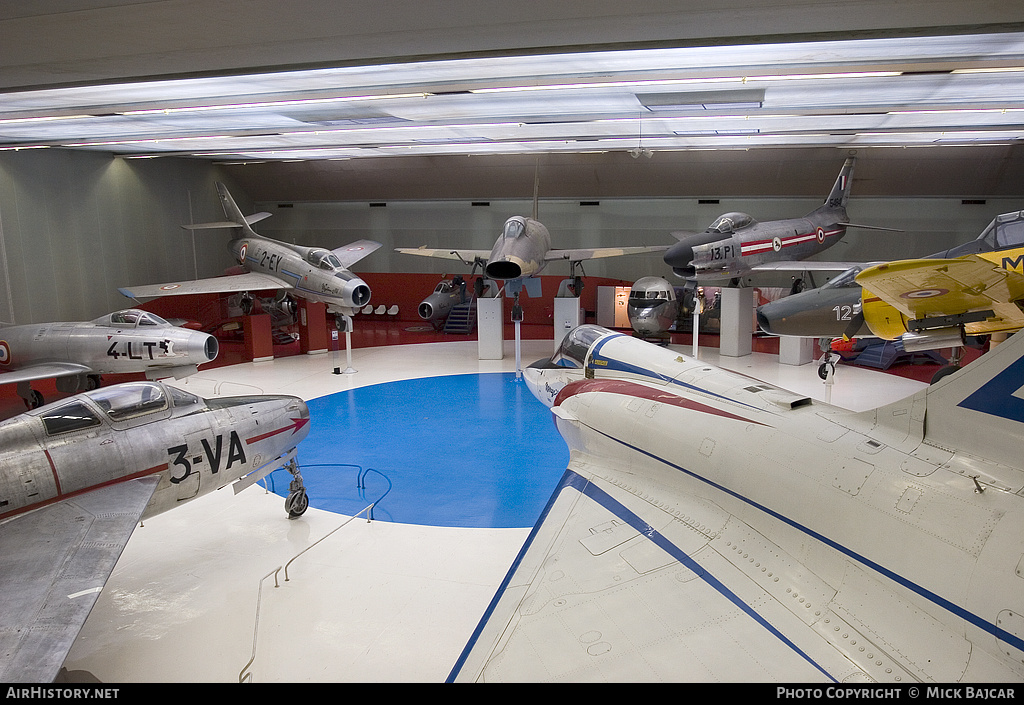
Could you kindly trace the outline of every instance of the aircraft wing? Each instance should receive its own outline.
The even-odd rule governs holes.
[[[490,256],[491,250],[456,249],[444,248],[432,248],[420,247],[418,248],[395,248],[397,252],[408,254],[438,258],[459,260],[467,264],[471,264],[478,259],[486,261]]]
[[[145,477],[97,489],[9,519],[0,525],[0,639],[0,682],[52,682],[59,673],[65,658],[156,488],[159,477]]]
[[[0,372],[0,384],[7,384],[66,376],[92,373],[92,368],[79,364],[67,362],[56,362],[32,365],[6,372]]]
[[[855,278],[860,285],[911,319],[953,315],[990,309],[995,313],[991,323],[998,329],[1024,326],[1024,314],[1014,302],[1024,298],[1024,276],[976,255],[969,255],[953,259],[928,259],[908,260],[886,263],[865,269]]]
[[[764,263],[751,266],[751,271],[845,271],[856,266],[864,266],[864,262],[839,262],[792,260],[785,260]]]
[[[254,272],[248,273],[172,283],[136,286],[119,288],[118,291],[129,298],[136,299],[176,295],[254,291],[274,289],[290,289],[294,286],[285,280]]]
[[[549,261],[560,260],[579,261],[591,259],[660,252],[664,252],[669,249],[669,245],[657,246],[616,247],[600,248],[562,249],[549,250],[545,256],[545,260]]]
[[[367,240],[359,240],[343,247],[332,250],[345,268],[349,268],[354,264],[367,256],[382,246],[379,242]]]
[[[844,638],[858,640],[841,615],[823,608],[832,596],[795,555],[776,555],[770,566],[761,563],[767,542],[754,529],[723,509],[731,498],[723,496],[721,506],[706,499],[651,484],[638,489],[639,476],[611,460],[574,455],[563,478],[448,678],[452,681],[651,681],[788,682],[839,681],[851,671],[851,656],[836,646],[832,631],[844,626]]]

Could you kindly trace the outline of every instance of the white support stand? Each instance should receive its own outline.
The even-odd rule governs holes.
[[[503,297],[477,299],[477,309],[478,359],[485,360],[498,360],[503,359],[504,330],[503,309]]]
[[[516,380],[520,381],[522,377],[521,360],[521,337],[520,332],[521,324],[521,320],[514,320],[514,334],[515,362]]]
[[[352,318],[346,314],[341,314],[345,321],[345,331],[346,351],[347,367],[342,373],[339,366],[335,366],[334,370],[334,374],[354,374],[358,371],[352,367],[352,350],[351,333],[353,325]]]
[[[700,322],[700,318],[701,314],[699,309],[695,308],[692,319],[692,356],[697,359],[698,355],[698,342]]]
[[[814,358],[816,339],[812,338],[802,338],[790,336],[780,336],[779,359],[780,364],[799,366],[812,362]]]
[[[739,357],[751,354],[754,316],[754,292],[752,288],[723,288],[721,302],[721,324],[720,355],[732,357]]]
[[[553,335],[554,351],[558,350],[562,341],[567,333],[580,324],[584,320],[579,297],[555,297],[554,302],[554,328]]]

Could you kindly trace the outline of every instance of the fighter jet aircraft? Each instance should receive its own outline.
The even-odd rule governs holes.
[[[636,280],[630,290],[627,302],[627,314],[631,327],[640,338],[652,338],[665,337],[671,326],[675,323],[679,313],[679,304],[673,286],[662,277],[646,277]]]
[[[52,682],[138,521],[142,520],[235,482],[237,492],[278,467],[286,466],[294,476],[293,493],[285,504],[291,516],[302,514],[308,504],[295,456],[296,445],[308,434],[309,409],[301,399],[288,396],[229,397],[206,400],[159,382],[129,382],[77,395],[0,422],[0,682]]]
[[[331,251],[321,248],[292,245],[258,235],[250,225],[269,216],[267,212],[244,217],[223,183],[216,183],[227,221],[184,226],[188,229],[241,228],[241,236],[230,241],[227,247],[246,273],[198,280],[155,285],[124,287],[118,290],[129,298],[135,299],[177,295],[286,289],[305,300],[327,303],[328,310],[352,316],[371,300],[370,286],[347,269],[380,247],[378,242],[361,240]]]
[[[1024,675],[1024,599],[1019,572],[1024,532],[1024,469],[1018,449],[1024,440],[1024,415],[1017,393],[1024,377],[1024,335],[1013,339],[950,377],[904,400],[862,413],[848,412],[628,336],[583,325],[570,333],[556,356],[524,371],[530,390],[551,409],[558,429],[571,450],[566,472],[451,673],[450,680],[691,681],[757,681],[863,683],[1019,681]]]
[[[524,288],[530,297],[541,297],[541,281],[536,278],[549,262],[562,260],[570,263],[569,276],[577,280],[574,289],[578,297],[581,289],[576,270],[584,260],[665,251],[666,246],[646,246],[564,249],[551,249],[551,237],[546,227],[537,220],[536,197],[533,217],[513,216],[506,221],[500,234],[490,251],[469,249],[433,248],[395,248],[399,253],[458,260],[474,268],[482,267],[485,277],[502,282],[507,296],[518,297]]]
[[[196,372],[198,365],[214,360],[219,352],[216,338],[205,333],[174,326],[156,314],[136,309],[126,309],[106,315],[89,322],[60,322],[0,327],[0,384],[16,383],[18,392],[30,409],[40,406],[44,402],[41,392],[30,388],[30,381],[56,377],[58,391],[67,393],[99,387],[101,374],[145,372],[150,379],[181,378]]]
[[[875,262],[856,265],[823,286],[788,296],[759,307],[757,314],[758,324],[767,334],[827,338],[873,336],[888,340],[900,338],[907,350],[923,350],[961,345],[964,337],[1019,329],[1024,321],[1016,301],[1022,292],[1013,293],[1014,280],[1024,272],[1024,210],[1002,214],[993,219],[976,239],[920,260],[908,260],[899,264]],[[984,313],[980,320],[967,320],[956,316],[977,317]]]
[[[855,160],[851,156],[845,162],[836,181],[822,206],[801,218],[759,222],[746,213],[732,212],[721,215],[702,233],[678,232],[673,234],[679,241],[668,249],[663,258],[677,276],[690,280],[716,280],[734,278],[753,271],[842,271],[854,263],[822,262],[802,262],[807,258],[825,250],[839,241],[850,227],[879,230],[893,229],[849,223],[846,208],[849,197]]]
[[[464,303],[468,300],[465,280],[460,276],[456,276],[452,280],[444,279],[438,283],[433,292],[420,302],[417,308],[418,314],[422,320],[427,321],[436,329],[441,327],[451,310],[456,305]]]

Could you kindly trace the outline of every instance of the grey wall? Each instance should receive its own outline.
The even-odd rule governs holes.
[[[117,292],[117,287],[218,275],[231,264],[224,231],[203,231],[197,235],[194,255],[192,234],[179,226],[191,222],[224,220],[213,182],[224,177],[208,162],[180,160],[125,160],[112,158],[109,154],[54,149],[0,153],[0,320],[19,324],[61,320],[89,320],[105,313],[130,306],[132,302]]]
[[[283,240],[332,248],[360,238],[376,239],[385,245],[357,265],[356,271],[461,273],[467,271],[456,263],[394,253],[394,247],[464,247],[489,250],[507,217],[518,214],[529,215],[533,206],[529,198],[491,200],[487,206],[472,206],[470,200],[394,200],[373,208],[369,201],[253,202],[248,192],[220,168],[199,160],[121,160],[102,153],[53,149],[0,153],[0,320],[27,323],[60,320],[88,320],[132,304],[117,292],[117,287],[220,275],[233,262],[226,250],[227,233],[216,229],[192,233],[181,228],[182,224],[224,220],[213,183],[224,180],[244,212],[269,211],[274,216],[255,225],[258,232]],[[601,198],[598,205],[581,205],[579,199],[540,199],[540,217],[550,230],[556,248],[672,243],[672,230],[702,230],[722,212],[740,210],[762,220],[802,215],[819,205],[823,197],[725,197],[717,203],[701,203],[697,197]],[[853,231],[821,258],[855,261],[923,256],[975,237],[996,214],[1024,208],[1024,197],[971,195],[985,204],[965,204],[957,197],[857,197],[855,192],[848,210],[854,222],[902,228],[904,233]],[[658,255],[596,260],[585,265],[586,274],[631,280],[651,274],[671,275]],[[544,273],[567,275],[567,264],[555,262]]]
[[[396,253],[394,247],[467,248],[489,250],[509,215],[531,215],[531,200],[491,200],[487,206],[473,205],[471,201],[389,201],[383,206],[371,206],[369,202],[257,203],[255,208],[274,214],[256,226],[260,233],[279,239],[334,248],[360,238],[381,241],[385,246],[356,265],[356,271],[469,273],[460,263]],[[601,199],[598,205],[581,205],[580,200],[540,200],[539,218],[549,228],[555,248],[671,244],[671,231],[704,229],[722,212],[745,211],[759,220],[799,217],[821,205],[823,198],[720,198],[718,203],[701,203],[698,198]],[[852,197],[847,210],[853,222],[902,229],[900,233],[850,229],[844,240],[816,258],[834,261],[864,261],[924,256],[975,238],[996,214],[1024,209],[1024,197],[987,198],[983,204],[965,204],[961,198],[917,197]],[[653,274],[671,277],[671,271],[657,254],[595,260],[584,264],[586,274],[632,280]],[[553,261],[543,274],[568,275],[568,265]],[[780,278],[758,280],[771,285],[786,285],[788,274]]]

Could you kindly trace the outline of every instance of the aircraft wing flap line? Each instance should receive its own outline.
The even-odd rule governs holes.
[[[53,682],[65,658],[158,484],[159,477],[148,477],[101,488],[14,518],[0,525],[0,593],[5,597],[0,604],[0,654],[14,654],[9,658],[0,656],[0,682]]]
[[[8,384],[57,377],[92,373],[92,369],[84,365],[71,363],[47,363],[28,366],[21,369],[4,372],[0,372],[0,384]]]
[[[163,284],[124,287],[117,289],[121,294],[131,299],[162,297],[160,296],[212,293],[223,293],[266,290],[295,287],[287,281],[258,273],[246,273],[212,278]]]
[[[612,662],[601,661],[601,674],[614,680],[616,671],[632,677],[749,679],[752,674],[785,680],[838,680],[796,641],[813,646],[822,640],[777,600],[750,599],[749,590],[763,593],[717,551],[709,551],[699,563],[689,552],[706,544],[706,537],[685,550],[664,531],[656,529],[634,511],[600,487],[601,479],[588,479],[569,468],[449,679],[501,677],[503,667],[517,668],[522,664],[538,673],[517,674],[521,677],[573,677],[595,665],[603,653],[613,653]],[[629,604],[659,605],[666,589],[678,603],[666,612],[656,607],[639,619]],[[709,648],[706,639],[714,641],[714,664],[678,657],[689,649],[702,652]],[[594,570],[599,565],[624,565],[636,572],[621,580]],[[560,572],[566,572],[565,581],[544,572],[545,559],[558,555]],[[836,664],[842,663],[830,647],[821,653]],[[743,597],[730,588],[718,575],[730,582],[738,580]],[[780,623],[788,631],[797,630],[801,636],[793,638],[783,633]],[[631,614],[627,621],[617,620],[615,614]],[[577,651],[563,653],[561,642]],[[590,544],[573,539],[590,535]],[[550,664],[542,660],[545,653],[553,655]],[[667,530],[676,524],[659,510],[669,522]],[[558,663],[558,674],[547,667]],[[648,659],[650,647],[658,657]],[[640,500],[637,511],[648,505]],[[560,596],[552,590],[569,590]],[[682,566],[663,571],[677,562]],[[723,632],[720,621],[730,624]],[[617,524],[620,531],[608,533]]]

